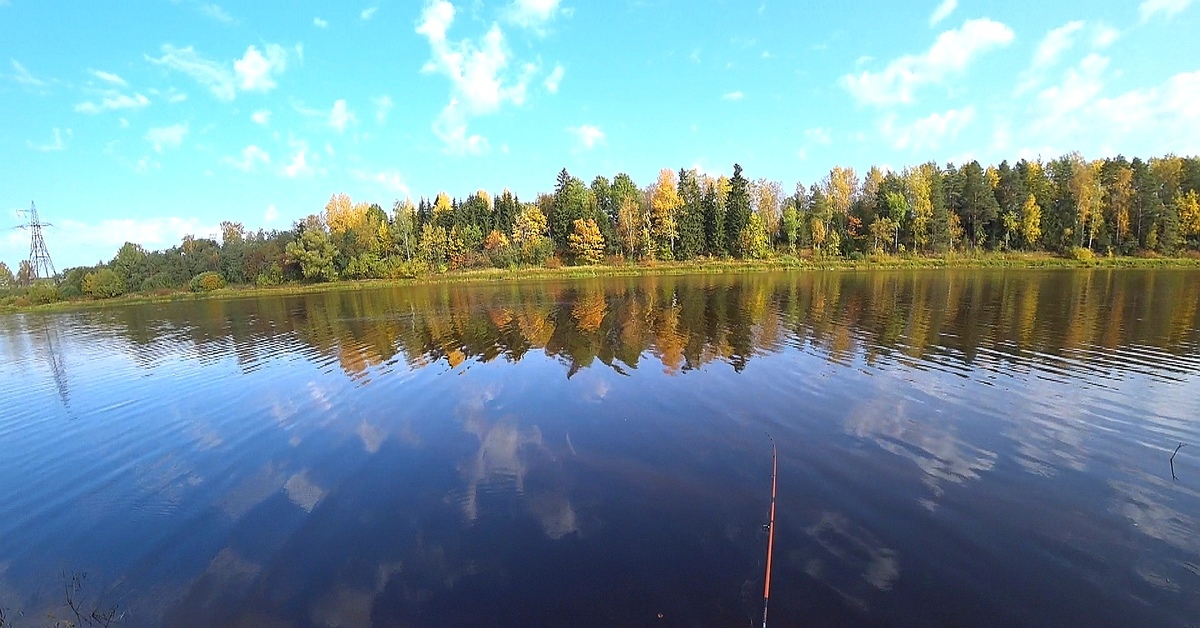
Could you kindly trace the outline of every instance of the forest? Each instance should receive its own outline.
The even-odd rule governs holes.
[[[929,256],[996,251],[1044,251],[1088,261],[1097,255],[1196,256],[1200,250],[1200,158],[1169,156],[1131,160],[1121,157],[1090,161],[1075,152],[1047,162],[1025,160],[985,167],[975,160],[960,166],[927,163],[894,171],[872,166],[863,176],[850,167],[836,167],[812,186],[797,183],[789,194],[779,181],[751,180],[736,163],[731,176],[715,176],[694,170],[662,170],[653,183],[640,188],[629,175],[596,176],[590,184],[562,169],[552,191],[525,203],[507,190],[493,196],[482,189],[462,200],[442,193],[430,198],[395,200],[389,212],[377,203],[355,202],[345,194],[334,194],[321,212],[310,215],[287,230],[249,231],[238,221],[221,222],[219,238],[186,236],[178,246],[151,252],[135,243],[125,243],[107,263],[64,270],[55,281],[33,281],[29,262],[22,262],[15,273],[0,261],[0,303],[16,306],[82,298],[105,299],[132,293],[154,294],[181,290],[210,291],[230,285],[274,286],[294,282],[408,278],[469,268],[618,264],[673,260]]]

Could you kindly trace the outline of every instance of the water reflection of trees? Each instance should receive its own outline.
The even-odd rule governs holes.
[[[533,349],[563,362],[569,375],[599,363],[624,373],[654,359],[668,373],[682,373],[721,360],[740,372],[753,358],[792,346],[843,364],[859,355],[870,364],[882,359],[917,365],[953,367],[1000,362],[1053,370],[1135,368],[1148,347],[1185,358],[1197,344],[1200,285],[1193,272],[941,271],[933,272],[817,273],[778,275],[626,278],[502,285],[440,285],[340,291],[285,297],[266,294],[259,298],[174,304],[164,308],[129,307],[103,315],[132,341],[139,360],[153,364],[164,342],[191,341],[198,359],[214,359],[232,352],[246,369],[285,351],[299,351],[317,363],[337,363],[349,375],[361,376],[378,367],[403,362],[415,367],[442,362],[454,368],[466,361],[520,360]],[[1177,368],[1181,361],[1157,367]]]

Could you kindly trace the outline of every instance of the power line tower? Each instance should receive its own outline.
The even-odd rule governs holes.
[[[46,278],[57,282],[57,274],[43,236],[42,228],[54,226],[40,221],[35,204],[31,200],[31,208],[25,212],[29,218],[29,222],[18,227],[30,231],[31,239],[29,261],[31,268],[31,282],[41,278]]]

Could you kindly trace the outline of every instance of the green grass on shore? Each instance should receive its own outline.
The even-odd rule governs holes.
[[[340,290],[355,290],[393,286],[437,284],[501,282],[660,275],[716,274],[781,271],[844,271],[997,268],[1020,269],[1119,269],[1128,268],[1151,269],[1200,269],[1200,258],[1126,257],[1100,257],[1085,261],[1042,253],[989,253],[974,255],[920,256],[872,256],[860,259],[840,258],[819,259],[795,257],[786,255],[764,260],[705,260],[682,262],[652,262],[589,266],[565,266],[557,268],[533,267],[514,269],[476,269],[435,273],[404,279],[368,280],[345,280],[316,284],[292,283],[274,287],[233,286],[205,293],[194,293],[183,290],[148,294],[135,293],[107,300],[80,299],[28,306],[0,305],[0,313],[24,311],[53,311],[143,303],[154,303],[219,298],[232,298],[267,295],[287,295]]]

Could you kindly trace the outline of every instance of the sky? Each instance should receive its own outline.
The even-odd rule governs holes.
[[[510,189],[526,201],[551,188],[562,167],[585,180],[625,172],[643,187],[664,167],[727,174],[740,162],[748,177],[781,181],[786,189],[818,181],[833,165],[901,167],[926,161],[995,163],[1079,151],[1089,158],[1198,153],[1200,131],[1200,2],[1185,0],[1034,1],[924,0],[893,2],[578,0],[289,2],[217,3],[200,0],[126,0],[116,3],[51,0],[0,0],[0,216],[16,226],[33,201],[49,227],[44,236],[58,269],[109,260],[126,240],[157,250],[177,244],[184,235],[215,236],[223,219],[254,228],[287,228],[340,192],[390,208],[396,199]],[[13,268],[28,255],[29,234],[0,223],[0,259]]]

